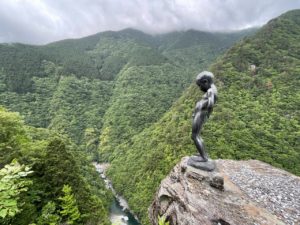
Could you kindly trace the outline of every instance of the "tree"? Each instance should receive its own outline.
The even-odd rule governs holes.
[[[43,170],[41,176],[43,176],[43,182],[45,186],[49,198],[56,198],[61,195],[61,191],[64,185],[64,184],[68,183],[74,187],[78,188],[82,186],[82,180],[80,177],[80,173],[79,168],[73,155],[67,144],[67,140],[56,137],[51,139],[46,149],[46,154],[43,160]]]
[[[64,185],[63,189],[62,190],[64,194],[64,196],[59,198],[61,201],[61,205],[62,211],[61,209],[60,213],[66,220],[67,224],[76,224],[78,221],[80,217],[80,213],[77,205],[76,200],[73,194],[72,193],[72,188],[68,185]]]
[[[24,165],[20,165],[15,159],[12,162],[0,170],[0,217],[3,219],[8,219],[14,217],[17,213],[21,211],[22,201],[20,201],[20,196],[22,192],[27,192],[28,188],[32,183],[26,176],[32,173],[34,171],[30,171],[30,168]]]
[[[18,158],[20,155],[20,151],[24,143],[26,143],[27,139],[26,132],[25,134],[24,124],[22,120],[20,115],[18,113],[10,112],[4,108],[3,109],[0,105],[0,165],[1,169],[5,165],[10,163],[14,158]]]
[[[43,207],[41,216],[38,219],[38,225],[57,225],[60,219],[59,215],[56,214],[56,206],[54,202],[50,201]]]
[[[96,129],[92,128],[86,128],[84,134],[84,138],[83,140],[85,145],[85,149],[86,151],[93,161],[98,161],[99,159],[98,145],[99,143],[99,133]]]

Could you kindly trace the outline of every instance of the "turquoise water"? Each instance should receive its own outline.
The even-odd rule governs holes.
[[[128,210],[123,211],[121,206],[120,206],[119,202],[115,197],[112,203],[111,202],[110,213],[110,220],[113,225],[141,225]],[[106,185],[107,189],[111,190],[114,195],[118,195],[112,186],[111,182],[107,178],[105,174],[105,172],[109,165],[108,163],[104,163],[100,164],[95,162],[93,164],[100,175],[101,179],[103,179]],[[126,200],[121,197],[120,196],[120,201],[122,201],[124,206],[128,207]]]
[[[110,219],[113,224],[120,225],[141,225],[134,217],[131,213],[126,211],[125,213],[122,209],[122,208],[116,199],[115,198],[111,205],[110,210]],[[128,220],[124,220],[127,216]],[[122,219],[123,217],[123,221]]]

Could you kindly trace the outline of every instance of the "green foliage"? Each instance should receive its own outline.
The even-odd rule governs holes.
[[[159,119],[162,114],[170,107],[175,98],[179,96],[182,90],[182,84],[188,82],[188,77],[182,78],[183,70],[176,68],[169,64],[165,64],[160,66],[134,67],[130,67],[121,74],[120,74],[116,85],[116,89],[112,98],[111,104],[104,118],[105,121],[100,140],[101,145],[100,148],[102,157],[109,156],[111,160],[116,154],[122,154],[114,149],[119,144],[128,140],[136,134],[142,131],[143,129]],[[162,76],[157,76],[158,73]]]
[[[246,159],[257,159],[289,171],[297,175],[300,175],[299,110],[300,95],[299,90],[299,67],[300,63],[299,52],[300,25],[298,19],[300,11],[299,10],[284,15],[270,22],[255,35],[238,43],[212,65],[210,70],[215,74],[219,95],[218,102],[210,119],[204,127],[202,135],[211,158]],[[202,93],[194,83],[184,93],[168,112],[163,115],[157,122],[146,128],[126,142],[120,144],[115,148],[122,154],[116,154],[111,164],[108,175],[112,180],[116,190],[125,196],[131,207],[141,220],[143,224],[150,224],[147,218],[148,212],[148,207],[151,203],[155,192],[161,181],[179,160],[184,156],[197,153],[191,139],[191,117],[195,103],[201,98]],[[256,64],[256,69],[252,70],[250,66]]]
[[[26,45],[20,44],[0,44],[0,53],[1,51],[0,60],[0,67],[6,75],[3,80],[8,90],[13,91],[19,93],[24,93],[28,91],[31,91],[33,87],[31,77],[34,76],[40,77],[42,75],[39,74],[42,56],[38,51],[37,47],[33,46]]]
[[[78,186],[82,186],[81,182],[83,182],[80,176],[78,177],[79,173],[80,174],[78,165],[73,155],[68,148],[65,142],[59,138],[53,138],[49,143],[46,149],[46,154],[41,166],[43,168],[42,173],[38,172],[44,181],[45,185],[46,192],[49,196],[56,197],[60,195],[63,187],[65,183],[69,184],[70,183]]]
[[[84,133],[83,133],[86,128],[91,128],[98,129],[102,127],[102,115],[104,114],[111,90],[111,85],[109,82],[91,81],[87,79],[78,79],[75,77],[71,76],[69,77],[65,77],[60,80],[58,88],[54,93],[50,103],[51,105],[50,114],[52,119],[49,128],[56,130],[63,134],[67,135],[77,142],[77,144],[81,143],[83,138]]]
[[[78,221],[80,217],[80,213],[77,205],[76,200],[73,194],[72,193],[72,189],[70,186],[66,185],[64,185],[62,190],[64,194],[64,196],[59,198],[60,201],[61,199],[61,205],[62,210],[60,210],[60,214],[61,214],[63,218],[65,218],[67,224],[76,224]]]
[[[63,186],[67,184],[71,186],[79,209],[81,213],[79,218],[82,223],[99,224],[108,224],[108,209],[111,196],[105,188],[104,182],[100,180],[99,176],[84,154],[70,141],[48,130],[39,128],[27,127],[24,123],[19,115],[0,108],[0,123],[1,127],[0,132],[1,139],[0,144],[0,165],[6,166],[0,171],[1,186],[0,197],[1,215],[9,213],[10,217],[0,220],[0,224],[9,224],[20,225],[33,223],[44,224],[47,217],[49,223],[56,223],[58,214],[53,207],[53,204],[59,205],[60,201],[58,198],[62,195]],[[30,188],[26,191],[25,181],[29,178],[22,177],[29,173],[27,167],[19,166],[14,162],[13,165],[6,165],[13,158],[16,158],[20,163],[25,164],[31,167],[34,173],[30,174]],[[9,212],[3,205],[12,207]],[[4,176],[3,172],[9,172],[10,176]]]
[[[9,112],[5,109],[1,107],[0,108],[0,147],[1,151],[0,152],[0,166],[2,167],[6,164],[10,163],[13,159],[18,157],[18,151],[20,150],[21,146],[23,143],[27,138],[25,134],[25,131],[23,122],[20,117],[18,113],[15,113]]]
[[[50,201],[43,207],[42,212],[37,221],[37,225],[57,225],[61,219],[59,215],[56,214],[56,206],[54,202]]]
[[[169,225],[169,222],[167,222],[165,217],[163,215],[162,217],[158,216],[158,225]]]
[[[107,213],[106,209],[109,206],[104,202],[109,202],[111,198],[105,190],[104,192],[104,184],[93,187],[91,185],[94,181],[94,179],[100,178],[92,172],[92,168],[83,164],[88,164],[87,160],[81,155],[80,151],[73,152],[72,150],[75,146],[70,145],[65,141],[58,138],[54,138],[49,143],[46,149],[46,155],[41,165],[42,171],[38,172],[43,182],[43,186],[45,194],[44,198],[49,200],[57,198],[62,195],[61,191],[66,183],[72,187],[78,206],[83,218],[83,222],[97,223],[98,222],[107,222]],[[76,157],[75,159],[74,153],[76,153]],[[82,164],[78,162],[82,160]],[[98,186],[99,190],[96,189]]]
[[[99,139],[98,135],[99,133],[96,129],[92,128],[86,128],[85,131],[84,136],[83,143],[85,143],[85,145],[84,147],[89,156],[93,157],[89,160],[94,161],[98,161],[100,160],[99,155],[98,149]]]
[[[14,217],[17,213],[21,211],[21,207],[23,203],[20,199],[21,194],[27,191],[29,186],[33,183],[29,179],[25,178],[32,172],[29,167],[19,164],[15,159],[12,162],[0,170],[0,217],[3,219],[9,219],[9,217]]]

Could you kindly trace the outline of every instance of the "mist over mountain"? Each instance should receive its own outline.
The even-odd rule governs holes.
[[[81,38],[95,33],[109,30],[118,31],[129,27],[144,31],[150,34],[157,34],[168,33],[174,31],[186,31],[190,29],[209,31],[230,31],[262,26],[269,20],[289,10],[300,8],[300,2],[292,0],[285,1],[281,0],[246,0],[242,1],[236,0],[228,0],[224,1],[214,0],[210,1],[202,0],[176,0],[172,1],[164,0],[129,0],[125,1],[119,0],[103,0],[99,1],[83,0],[72,1],[68,0],[53,1],[51,0],[45,0],[41,1],[0,1],[0,42],[18,42],[32,44],[43,44],[68,38]]]

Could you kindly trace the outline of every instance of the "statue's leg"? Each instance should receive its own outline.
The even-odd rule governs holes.
[[[208,161],[208,156],[205,150],[205,147],[202,139],[199,135],[203,124],[205,120],[205,116],[202,112],[202,115],[201,112],[199,112],[195,114],[195,115],[192,126],[192,138],[199,153],[202,158],[198,161],[204,161],[204,162]]]

